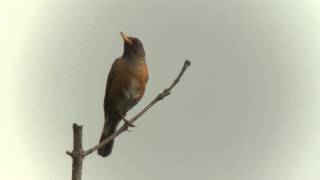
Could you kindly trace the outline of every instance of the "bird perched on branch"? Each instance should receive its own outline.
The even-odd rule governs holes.
[[[120,121],[123,120],[127,123],[129,123],[125,118],[127,112],[134,106],[138,103],[143,96],[145,91],[145,87],[148,80],[148,71],[147,66],[145,60],[145,53],[142,42],[138,38],[130,37],[125,34],[121,32],[121,35],[124,41],[124,51],[122,56],[114,61],[108,76],[105,94],[104,103],[104,110],[105,120],[102,134],[100,139],[100,143],[101,142],[108,137],[114,133]],[[98,154],[104,157],[110,155],[114,143],[114,139],[107,144],[98,150]],[[129,124],[130,127],[135,125]]]

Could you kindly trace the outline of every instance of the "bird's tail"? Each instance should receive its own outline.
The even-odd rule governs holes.
[[[100,143],[114,133],[119,123],[120,119],[118,116],[108,116],[110,117],[106,117],[103,130],[99,143]],[[111,154],[114,142],[114,140],[113,140],[109,142],[104,146],[99,149],[98,150],[98,154],[103,157],[106,157]]]

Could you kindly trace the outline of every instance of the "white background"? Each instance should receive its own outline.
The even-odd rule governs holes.
[[[169,85],[180,69],[185,59],[191,59],[192,65],[174,91],[168,98],[155,106],[136,123],[138,127],[131,133],[125,133],[116,140],[113,153],[109,158],[104,159],[93,153],[84,160],[83,179],[148,180],[178,179],[189,180],[199,179],[204,180],[320,180],[320,71],[320,17],[318,1],[253,0],[225,1],[212,0],[168,1],[126,0],[64,1],[60,0],[26,1],[1,1],[0,8],[1,112],[0,141],[0,179],[23,179],[27,180],[60,179],[71,179],[71,159],[64,152],[72,148],[72,122],[84,124],[84,147],[89,148],[98,142],[103,122],[102,104],[107,73],[113,60],[122,54],[122,40],[118,32],[122,31],[141,39],[145,47],[150,76],[145,98],[127,115],[131,117],[160,91]]]

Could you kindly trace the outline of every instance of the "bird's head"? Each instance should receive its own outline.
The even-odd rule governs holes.
[[[124,41],[124,51],[123,56],[126,57],[140,58],[144,58],[145,57],[145,53],[142,42],[137,38],[128,36],[125,33],[121,32],[120,33]]]

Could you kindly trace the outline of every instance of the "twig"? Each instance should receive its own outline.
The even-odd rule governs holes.
[[[165,89],[159,94],[144,108],[131,119],[130,119],[128,123],[124,123],[116,132],[103,141],[97,145],[89,149],[84,152],[84,156],[88,155],[97,150],[105,145],[120,134],[128,129],[130,124],[132,124],[139,118],[149,109],[157,102],[161,100],[167,96],[171,93],[171,91],[180,80],[180,79],[186,70],[191,64],[191,62],[187,60],[184,63],[183,67],[181,70],[181,71],[177,77],[169,87],[170,88]]]
[[[186,70],[191,64],[190,60],[186,60],[178,76],[177,77],[169,87],[165,89],[159,94],[145,107],[138,113],[126,123],[123,124],[116,132],[100,143],[89,149],[85,151],[83,150],[82,145],[82,126],[76,125],[78,124],[73,124],[73,135],[74,141],[73,150],[72,152],[68,151],[65,153],[71,156],[73,160],[72,167],[72,180],[81,180],[82,166],[84,157],[92,153],[105,145],[123,132],[129,129],[130,124],[132,124],[139,118],[154,105],[154,104],[163,99],[171,93],[171,91],[176,85],[180,80],[180,79]]]

